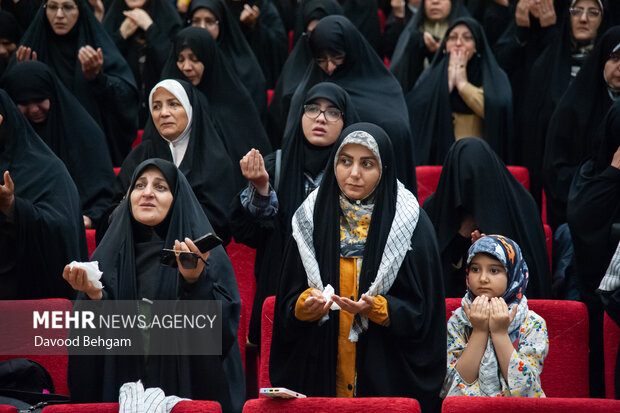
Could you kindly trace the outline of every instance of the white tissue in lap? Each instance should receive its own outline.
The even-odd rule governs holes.
[[[327,300],[325,301],[330,301],[335,291],[332,285],[328,284],[324,289],[322,293],[323,297]],[[337,303],[332,303],[330,310],[340,310],[340,308]]]
[[[98,265],[98,261],[84,262],[80,262],[74,261],[69,264],[71,268],[76,267],[84,269],[86,272],[88,280],[92,282],[94,287],[99,288],[103,288],[102,284],[99,280],[101,279],[102,273],[99,269]]]

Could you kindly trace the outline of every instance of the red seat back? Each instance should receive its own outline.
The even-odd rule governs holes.
[[[308,413],[323,412],[328,413],[332,412],[337,413],[357,413],[361,412],[370,413],[417,413],[421,412],[419,404],[416,400],[407,398],[388,397],[366,398],[336,398],[310,397],[309,398],[287,399],[279,399],[263,398],[248,400],[244,406],[243,413],[284,412]]]
[[[611,399],[615,399],[615,373],[616,361],[620,339],[620,329],[616,323],[605,313],[604,318],[604,329],[603,333],[604,339],[604,354],[605,376],[605,388],[606,398]]]
[[[616,412],[620,411],[620,401],[616,400],[580,398],[537,398],[515,397],[479,397],[453,396],[445,399],[442,406],[442,413],[470,413],[487,412],[520,413],[526,412],[535,413],[561,413],[576,412],[603,413]]]
[[[273,326],[275,303],[275,296],[270,296],[265,299],[262,310],[261,327],[261,353],[259,370],[258,375],[258,382],[259,388],[268,387],[272,387],[269,378],[269,363]],[[259,396],[263,398],[268,396]]]

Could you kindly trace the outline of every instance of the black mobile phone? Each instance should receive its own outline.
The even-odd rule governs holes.
[[[202,236],[197,239],[193,240],[193,242],[202,254],[214,248],[219,245],[224,241],[216,235],[212,233],[209,233]]]

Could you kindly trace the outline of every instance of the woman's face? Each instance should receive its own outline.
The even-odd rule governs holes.
[[[10,58],[15,51],[17,47],[17,44],[12,42],[8,39],[0,37],[0,59],[4,59],[6,62]]]
[[[358,200],[368,197],[374,190],[380,178],[381,174],[379,161],[373,153],[365,146],[358,144],[347,144],[341,149],[336,162],[337,162],[335,170],[337,182],[340,188],[349,199]]]
[[[344,124],[341,110],[329,100],[322,98],[317,98],[305,106],[304,113],[302,116],[302,130],[308,142],[316,146],[328,146],[334,143],[340,135]],[[313,119],[313,115],[318,110],[325,112],[319,112],[317,117]]]
[[[178,99],[170,92],[166,89],[160,87],[153,93],[152,106],[151,111],[154,124],[159,133],[165,138],[172,141],[179,137],[186,127],[188,123],[188,117],[184,108]]]
[[[50,108],[50,99],[44,99],[39,101],[29,102],[25,104],[17,104],[20,111],[33,123],[42,123],[47,119]]]
[[[197,85],[200,83],[204,70],[204,64],[197,58],[192,50],[188,48],[181,50],[178,56],[177,61],[177,66],[179,69],[193,85]]]
[[[434,22],[440,21],[446,19],[450,13],[451,9],[451,0],[427,0],[425,3],[425,11],[426,17],[430,20]]]
[[[597,35],[598,29],[602,21],[602,10],[601,10],[597,0],[580,0],[575,3],[571,9],[571,15],[570,19],[573,36],[578,42],[588,42],[593,40]],[[596,16],[593,14],[599,14]]]
[[[472,292],[476,296],[486,295],[489,298],[502,296],[506,290],[508,280],[506,270],[502,263],[498,259],[478,252],[472,259],[469,266],[468,274],[469,286]]]
[[[451,32],[447,35],[446,46],[446,52],[450,53],[456,50],[462,50],[465,54],[468,60],[472,57],[476,50],[476,46],[474,38],[469,28],[463,24],[459,24],[453,28]]]
[[[200,27],[208,30],[214,39],[218,39],[220,29],[219,28],[219,22],[213,13],[209,10],[204,8],[200,8],[194,12],[191,21],[191,26],[196,27]]]
[[[152,226],[157,225],[163,221],[167,215],[173,200],[173,195],[168,184],[160,170],[153,166],[144,170],[141,175],[137,180],[130,195],[130,199],[133,216],[139,222],[145,225]]]
[[[607,84],[611,87],[615,89],[620,89],[620,51],[616,51],[618,52],[613,53],[610,57],[606,62],[604,68],[605,80]]]
[[[131,9],[142,8],[146,2],[146,0],[125,0],[126,5]]]
[[[344,63],[346,56],[342,54],[337,55],[329,52],[325,52],[315,59],[316,64],[329,76],[333,74],[336,69]]]
[[[70,32],[76,23],[79,17],[79,10],[76,3],[71,0],[49,0],[46,4],[46,16],[54,33],[58,35],[64,35]]]

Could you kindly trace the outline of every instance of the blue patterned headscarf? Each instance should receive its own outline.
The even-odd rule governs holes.
[[[522,255],[520,248],[516,242],[506,237],[499,235],[488,235],[481,238],[472,245],[469,249],[467,262],[468,266],[475,255],[479,253],[486,253],[498,259],[505,267],[508,279],[507,282],[507,288],[502,297],[508,305],[520,302],[526,289],[529,277],[529,273],[527,265]],[[469,287],[469,275],[467,275],[467,281],[468,285],[467,292],[469,298],[473,301],[475,296]]]

